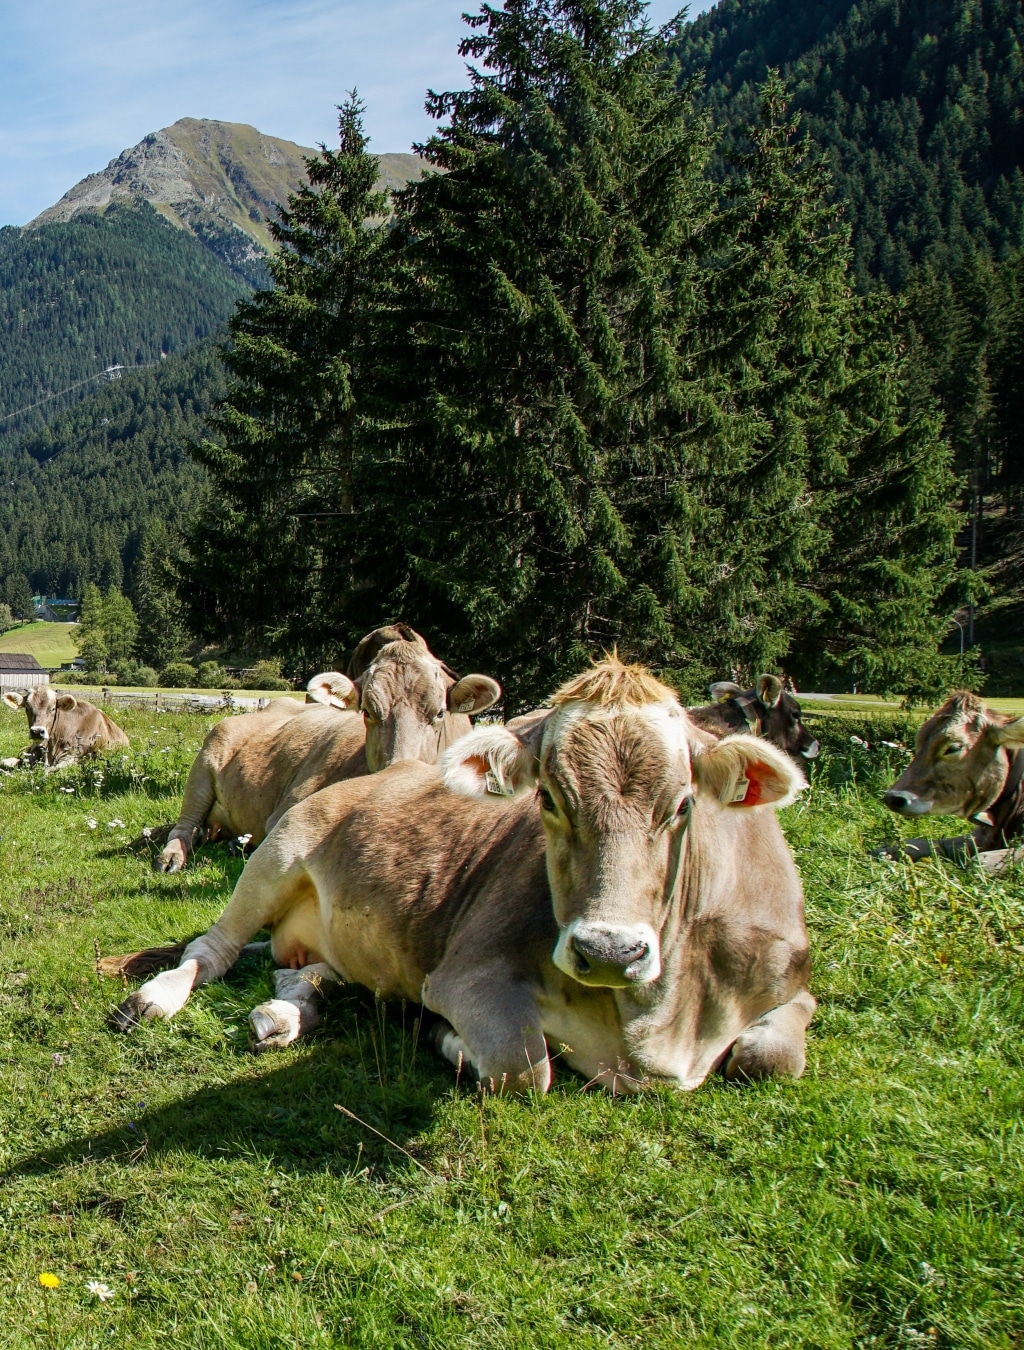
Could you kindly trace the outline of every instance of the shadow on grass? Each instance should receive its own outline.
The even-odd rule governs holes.
[[[378,1176],[407,1171],[414,1163],[430,1171],[418,1140],[433,1122],[440,1099],[455,1087],[454,1075],[433,1053],[417,1021],[422,1009],[378,1005],[366,991],[348,989],[331,998],[324,1026],[302,1047],[255,1057],[244,1048],[244,1029],[237,1049],[221,1050],[215,1069],[235,1071],[232,1081],[204,1086],[158,1109],[148,1109],[142,1100],[133,1119],[20,1158],[1,1175],[4,1181],[107,1160],[129,1167],[182,1152],[210,1160],[255,1157],[295,1171],[343,1170],[370,1165]],[[181,1073],[182,1048],[179,1041],[168,1069]],[[150,1062],[158,1067],[163,1047],[153,1046]],[[131,1033],[141,1041],[152,1029],[144,1026]],[[337,1103],[353,1116],[335,1109]]]

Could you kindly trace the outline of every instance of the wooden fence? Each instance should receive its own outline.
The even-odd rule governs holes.
[[[102,701],[115,706],[161,712],[203,714],[259,711],[265,709],[271,701],[265,697],[240,697],[228,692],[220,694],[202,695],[191,693],[178,693],[162,690],[152,692],[126,691],[104,688],[101,694]]]

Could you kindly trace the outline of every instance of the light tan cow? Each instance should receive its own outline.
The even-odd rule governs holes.
[[[80,758],[116,748],[128,747],[130,743],[125,733],[103,711],[92,704],[46,685],[39,685],[31,689],[10,690],[3,694],[3,702],[13,709],[24,709],[28,719],[31,745],[23,759],[43,763],[48,770],[61,768],[76,763]]]
[[[719,741],[694,727],[672,693],[645,672],[610,658],[558,691],[553,707],[518,734],[506,726],[478,727],[444,755],[443,771],[411,762],[321,790],[286,813],[247,866],[224,913],[210,931],[186,947],[180,966],[145,983],[119,1008],[114,1024],[126,1030],[141,1020],[174,1015],[196,985],[221,977],[259,928],[271,926],[273,957],[286,969],[277,971],[277,997],[253,1011],[249,1024],[256,1049],[286,1044],[317,1024],[322,984],[340,976],[392,997],[419,1000],[442,1019],[435,1037],[443,1054],[496,1090],[548,1089],[556,1052],[590,1081],[621,1091],[660,1082],[693,1089],[718,1067],[731,1079],[803,1073],[805,1032],[816,1004],[807,988],[809,959],[800,882],[774,812],[804,784],[796,764],[770,743],[743,734]]]
[[[1015,856],[1013,845],[1024,832],[1024,718],[1012,718],[990,710],[980,698],[968,692],[955,693],[917,732],[914,758],[883,798],[885,805],[901,816],[914,818],[929,814],[962,816],[975,824],[972,834],[948,839],[914,839],[876,851],[880,855],[918,859],[936,854],[960,861],[976,855],[987,869],[999,871]]]
[[[276,819],[292,805],[329,784],[376,771],[404,758],[434,763],[443,750],[473,727],[469,715],[489,708],[501,696],[500,686],[486,675],[469,675],[460,680],[430,652],[424,640],[405,625],[376,630],[359,643],[350,668],[353,678],[333,672],[313,677],[308,687],[310,700],[331,706],[307,707],[294,700],[274,700],[264,712],[225,719],[210,731],[189,773],[180,816],[155,864],[158,871],[177,872],[184,865],[197,839],[247,836],[258,846]]]

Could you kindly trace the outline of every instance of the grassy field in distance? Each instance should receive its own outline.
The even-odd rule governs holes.
[[[43,667],[55,667],[75,659],[78,653],[72,638],[78,624],[32,621],[17,626],[0,635],[0,652],[14,652],[33,655]]]
[[[356,1347],[708,1347],[1014,1347],[1024,1325],[1023,1136],[1024,878],[871,862],[864,850],[901,829],[877,800],[906,754],[849,743],[850,717],[819,720],[825,746],[810,791],[782,817],[805,882],[819,1011],[810,1029],[808,1073],[802,1081],[735,1088],[714,1079],[691,1095],[664,1089],[616,1100],[565,1072],[544,1100],[483,1100],[422,1044],[413,1007],[381,1006],[359,988],[340,989],[317,1036],[286,1051],[253,1059],[246,1050],[246,1013],[272,992],[268,963],[256,958],[198,992],[178,1017],[120,1038],[105,1028],[105,1012],[126,990],[93,974],[93,956],[191,936],[217,917],[243,864],[221,847],[204,849],[181,875],[158,877],[128,841],[176,815],[186,772],[211,718],[124,712],[131,752],[49,777],[33,770],[0,779],[0,1205],[3,1350],[121,1346],[163,1350],[169,1328],[189,1350]],[[22,727],[0,720],[0,755],[21,748]],[[108,1284],[115,1297],[103,1304],[87,1290],[90,1279]],[[40,1272],[57,1275],[59,1289],[40,1288]],[[963,827],[931,820],[936,834]]]

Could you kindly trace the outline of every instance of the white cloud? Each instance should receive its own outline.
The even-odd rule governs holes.
[[[460,87],[465,76],[455,47],[464,31],[460,13],[476,5],[454,0],[35,0],[30,5],[0,4],[0,49],[4,52],[5,78],[0,88],[0,223],[25,223],[77,182],[147,134],[188,115],[251,123],[265,132],[309,145],[334,139],[336,103],[355,85],[367,105],[366,123],[376,151],[403,150],[430,131],[423,105],[426,88]],[[654,0],[650,12],[653,23],[663,23],[676,8],[665,0]]]

